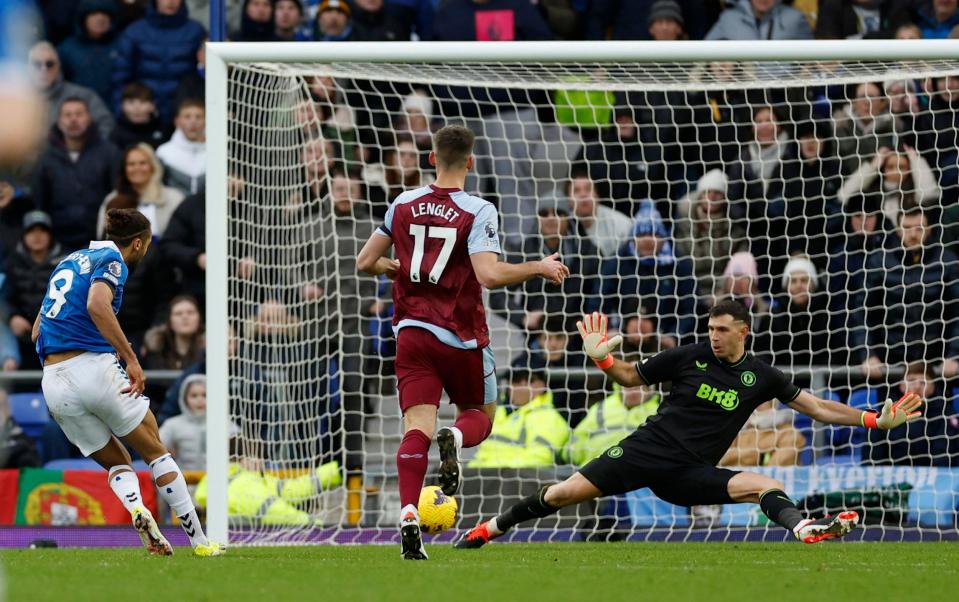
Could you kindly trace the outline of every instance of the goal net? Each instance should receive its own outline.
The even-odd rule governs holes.
[[[637,361],[675,345],[706,340],[706,312],[719,298],[740,298],[753,314],[748,347],[816,395],[868,410],[911,389],[927,399],[924,419],[891,432],[823,426],[774,401],[758,409],[720,463],[777,477],[802,510],[815,517],[854,507],[864,518],[863,538],[955,538],[959,468],[959,403],[951,381],[959,351],[959,270],[953,252],[959,238],[959,60],[943,59],[945,47],[920,43],[897,46],[860,45],[616,45],[572,48],[548,45],[414,46],[210,45],[210,251],[210,529],[236,543],[389,542],[395,537],[399,505],[394,456],[403,432],[392,367],[395,351],[389,281],[357,274],[354,258],[398,192],[431,184],[430,134],[443,124],[464,123],[476,134],[476,162],[466,189],[497,204],[505,259],[516,262],[558,252],[573,274],[561,287],[537,280],[486,295],[502,405],[490,442],[465,452],[465,485],[458,497],[460,531],[499,512],[548,483],[563,479],[644,422],[668,394],[668,385],[622,391],[584,358],[574,322],[582,312],[602,311],[625,337],[624,356]],[[643,490],[574,507],[511,532],[512,540],[703,539],[783,539],[788,535],[751,505],[676,507]],[[439,423],[451,423],[454,410],[443,403]],[[433,445],[429,485],[438,462]],[[702,403],[726,407],[706,394]]]

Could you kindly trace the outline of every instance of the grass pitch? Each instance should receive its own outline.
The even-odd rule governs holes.
[[[615,600],[698,600],[747,602],[753,600],[825,600],[835,602],[854,600],[955,600],[959,589],[959,543],[861,543],[806,546],[799,544],[637,543],[575,544],[494,544],[480,550],[454,550],[448,545],[428,547],[429,562],[401,561],[398,546],[328,546],[285,548],[231,548],[223,558],[195,559],[182,547],[173,558],[147,557],[142,549],[63,549],[11,550],[0,553],[7,579],[7,592],[10,602],[47,600],[146,601],[196,600],[285,602],[290,600],[373,601],[529,601],[533,600],[605,602]]]

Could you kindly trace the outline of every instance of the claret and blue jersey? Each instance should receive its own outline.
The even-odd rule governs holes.
[[[88,248],[74,252],[61,261],[51,275],[46,295],[41,305],[39,337],[36,344],[37,353],[41,359],[52,353],[73,350],[84,350],[94,352],[111,352],[115,351],[98,330],[87,310],[87,301],[90,288],[94,282],[100,281],[109,285],[114,291],[112,306],[114,313],[118,313],[121,306],[124,285],[128,276],[128,269],[116,245],[111,241],[93,241]]]

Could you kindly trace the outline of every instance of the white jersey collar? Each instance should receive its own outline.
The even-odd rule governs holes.
[[[120,252],[117,246],[113,241],[106,240],[104,241],[91,241],[89,245],[89,249],[94,250],[106,248],[111,248],[115,250],[119,253]]]

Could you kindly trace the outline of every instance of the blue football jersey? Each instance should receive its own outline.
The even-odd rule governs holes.
[[[41,360],[52,353],[70,350],[83,350],[95,352],[113,352],[114,350],[97,329],[87,310],[88,292],[95,281],[105,282],[115,290],[112,306],[115,315],[120,310],[124,286],[128,275],[128,269],[116,245],[111,241],[92,241],[89,248],[74,252],[60,262],[50,277],[47,293],[43,300],[40,311],[40,327],[36,350]]]

